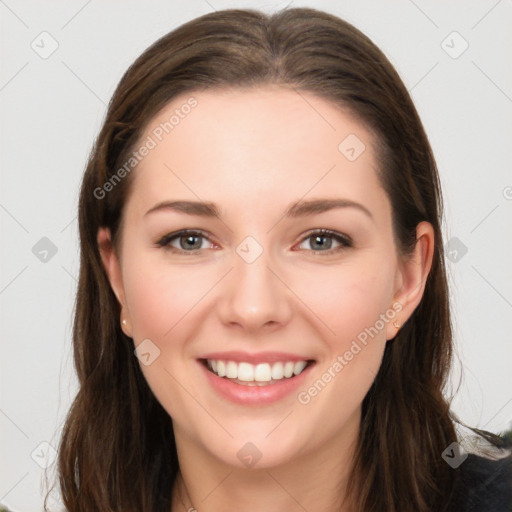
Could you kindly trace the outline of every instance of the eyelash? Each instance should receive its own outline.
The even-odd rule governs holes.
[[[332,238],[341,244],[339,247],[323,251],[307,250],[311,252],[315,254],[331,255],[342,251],[353,246],[352,240],[347,236],[328,229],[320,229],[311,232],[301,239],[300,244],[316,235]],[[185,251],[169,245],[171,241],[185,235],[196,236],[207,239],[209,239],[204,232],[196,230],[183,230],[177,232],[168,234],[164,236],[156,242],[156,245],[177,254],[184,254],[188,256],[198,255],[198,253],[204,249],[197,249],[190,251]]]

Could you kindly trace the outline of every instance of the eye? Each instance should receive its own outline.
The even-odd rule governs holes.
[[[183,230],[177,232],[171,233],[164,236],[156,242],[157,246],[162,247],[179,254],[196,255],[201,251],[209,247],[203,247],[203,242],[209,239],[204,232],[196,230]],[[311,245],[313,253],[321,253],[332,254],[353,246],[353,242],[348,236],[326,229],[321,229],[311,232],[301,240],[301,245],[307,241],[314,240]],[[340,246],[332,248],[333,240]],[[172,245],[177,243],[178,247]],[[211,241],[210,244],[214,245]]]
[[[325,253],[329,254],[336,253],[353,246],[353,242],[348,236],[326,229],[321,229],[310,233],[302,239],[301,245],[302,244],[307,241],[312,240],[310,244],[314,253]],[[338,247],[332,248],[333,240],[340,244]]]
[[[158,246],[166,248],[176,253],[193,255],[206,248],[202,247],[203,241],[208,239],[203,232],[195,230],[183,230],[178,232],[172,233],[166,235],[156,242]],[[176,240],[178,247],[175,246],[171,243]]]

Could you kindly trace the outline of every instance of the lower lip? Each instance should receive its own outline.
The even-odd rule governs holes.
[[[297,390],[308,376],[315,363],[311,364],[307,367],[298,375],[291,378],[285,378],[275,383],[263,386],[254,385],[252,386],[238,384],[228,379],[220,377],[209,370],[202,361],[198,361],[203,370],[210,384],[218,394],[237,404],[244,405],[263,405],[275,402],[282,399]]]

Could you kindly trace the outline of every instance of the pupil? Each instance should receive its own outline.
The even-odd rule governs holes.
[[[314,237],[315,241],[315,245],[316,244],[318,240],[324,240],[328,238],[329,237],[323,236],[316,236]],[[327,242],[328,243],[323,242],[325,243],[320,243],[320,248],[325,247],[329,248],[329,243]]]
[[[187,235],[181,238],[183,239],[181,240],[185,239],[187,244],[190,240],[192,240],[196,239],[196,242],[200,237],[196,235]],[[199,248],[201,244],[199,242],[199,247],[192,247],[189,245],[186,247],[191,248]],[[192,243],[192,246],[194,245],[193,241]],[[196,244],[197,246],[197,243]]]

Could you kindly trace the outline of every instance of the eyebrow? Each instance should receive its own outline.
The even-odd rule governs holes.
[[[284,217],[289,217],[294,218],[304,216],[310,216],[328,211],[337,208],[355,208],[364,213],[373,220],[373,215],[366,207],[359,203],[345,199],[316,199],[305,201],[297,201],[291,204],[284,212]],[[211,202],[187,201],[179,200],[181,201],[163,201],[157,204],[147,211],[144,215],[160,211],[171,211],[190,215],[208,217],[216,217],[221,218],[220,210],[216,204]]]

